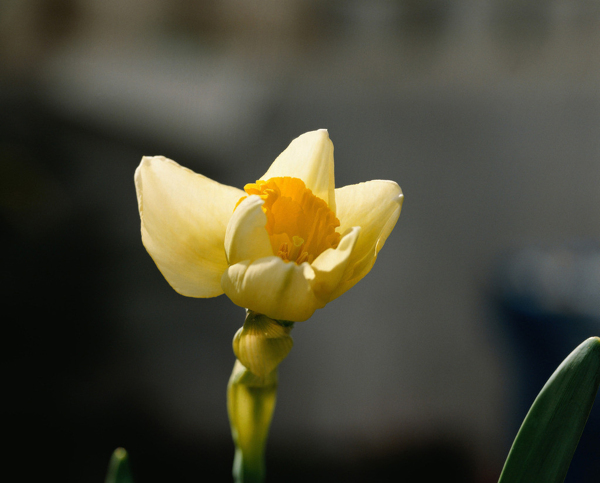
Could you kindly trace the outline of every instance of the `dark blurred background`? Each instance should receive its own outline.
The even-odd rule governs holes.
[[[20,481],[40,481],[56,475],[66,482],[102,482],[110,454],[119,445],[129,449],[135,481],[229,481],[233,452],[226,412],[225,388],[234,360],[230,343],[245,314],[225,297],[204,300],[183,298],[170,288],[142,246],[133,175],[142,155],[163,155],[221,182],[240,187],[259,178],[292,139],[309,130],[327,127],[334,142],[337,186],[373,179],[393,179],[403,188],[406,199],[402,215],[370,275],[349,292],[294,328],[295,349],[281,366],[279,397],[267,451],[268,481],[496,482],[509,446],[532,400],[559,362],[583,339],[600,333],[600,4],[592,0],[349,0],[239,1],[227,0],[5,0],[0,3],[0,207],[5,354],[2,365],[9,463],[22,473]],[[568,478],[570,482],[597,482],[600,423],[597,403]]]

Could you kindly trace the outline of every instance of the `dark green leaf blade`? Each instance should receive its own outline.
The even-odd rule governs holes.
[[[587,420],[600,384],[600,338],[592,337],[583,342],[564,360],[542,388],[525,418],[512,446],[499,479],[499,483],[529,483],[533,482],[560,483],[564,481],[572,458]]]
[[[105,483],[134,483],[130,472],[128,453],[124,448],[117,448],[113,453],[110,460]]]

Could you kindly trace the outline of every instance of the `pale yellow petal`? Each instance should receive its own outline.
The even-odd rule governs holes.
[[[227,225],[237,202],[245,193],[238,189],[220,184],[179,165],[173,161],[162,157],[144,157],[135,174],[135,182],[141,221],[142,240],[147,250],[171,286],[182,295],[197,297],[210,297],[222,294],[220,280],[228,265],[225,257],[224,242]]]
[[[399,217],[403,200],[403,195],[399,186],[393,181],[376,180],[336,189],[337,211],[337,216],[341,223],[339,230],[342,233],[351,228],[357,226],[361,227],[361,232],[353,251],[341,283],[331,298],[339,296],[354,285],[370,271],[380,251],[395,225]]]
[[[333,294],[341,282],[358,239],[361,229],[360,227],[354,227],[342,238],[337,248],[333,249],[327,249],[316,258],[311,265],[315,273],[315,277],[311,282],[311,286],[316,296],[326,302],[330,301]]]
[[[253,261],[247,260],[230,266],[223,275],[221,282],[225,294],[236,304],[274,319],[299,322],[308,319],[316,309],[324,307],[325,303],[315,296],[311,287],[311,282],[315,275],[313,270],[307,262],[300,265],[291,262],[284,262],[280,257],[272,256]]]
[[[253,195],[245,199],[235,210],[228,224],[225,236],[224,245],[227,258],[230,265],[234,264],[247,259],[254,260],[274,255],[272,249],[268,234],[265,227],[267,223],[267,219],[262,207],[264,200],[257,196]]]
[[[261,179],[266,180],[275,177],[294,177],[302,179],[307,187],[318,197],[324,200],[335,214],[336,209],[334,170],[333,146],[326,129],[306,133],[293,140],[287,148],[278,156],[269,169]]]

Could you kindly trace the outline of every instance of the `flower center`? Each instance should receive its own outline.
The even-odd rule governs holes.
[[[328,248],[337,248],[341,235],[334,230],[341,224],[334,213],[330,210],[325,201],[314,195],[301,179],[290,177],[276,177],[265,181],[260,179],[255,183],[247,184],[244,189],[248,195],[258,195],[264,200],[263,209],[267,218],[266,227],[274,254],[286,261],[292,261],[298,264],[305,262],[311,263],[320,254]],[[242,196],[238,204],[246,198]]]

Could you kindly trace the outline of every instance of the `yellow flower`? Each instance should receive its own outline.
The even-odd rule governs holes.
[[[221,184],[193,172],[164,157],[144,157],[135,175],[143,243],[160,270],[172,287],[182,295],[194,297],[213,297],[225,293],[235,304],[277,320],[302,321],[353,286],[369,272],[399,216],[403,199],[401,189],[395,182],[376,180],[335,189],[334,178],[333,145],[325,129],[304,134],[293,141],[256,183],[245,185],[245,191]]]

